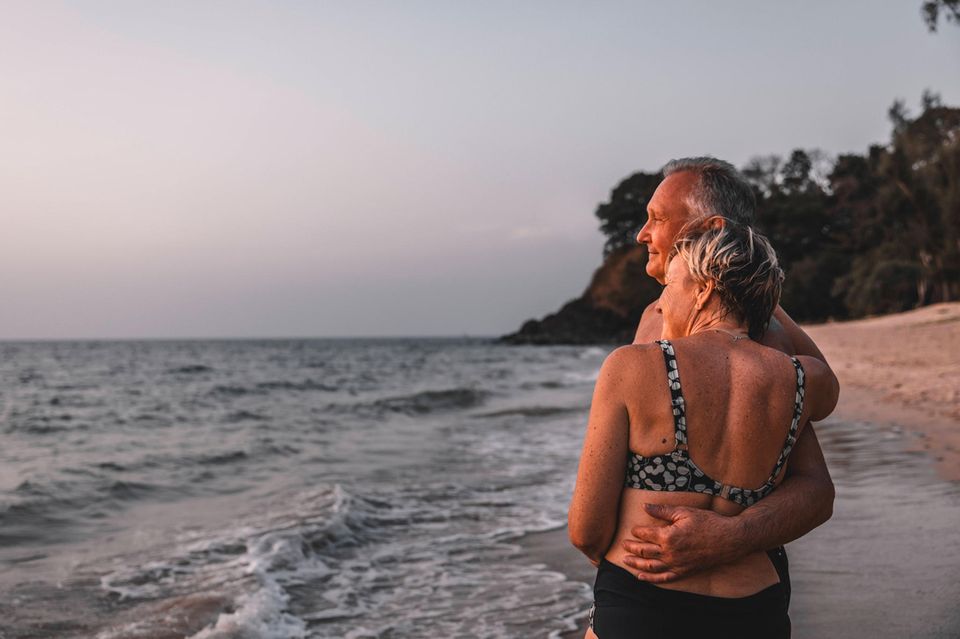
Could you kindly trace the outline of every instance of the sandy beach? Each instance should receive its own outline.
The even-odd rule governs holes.
[[[895,424],[908,430],[915,439],[911,444],[931,455],[940,474],[949,480],[960,480],[960,303],[935,305],[895,315],[841,323],[831,323],[804,327],[816,342],[835,371],[841,384],[841,396],[836,417],[866,420],[881,425]]]
[[[898,596],[886,578],[899,562],[936,562],[945,550],[924,554],[910,539],[917,522],[894,516],[885,503],[883,484],[888,481],[877,473],[890,473],[894,465],[945,494],[951,508],[944,512],[937,503],[910,505],[922,516],[938,522],[934,539],[942,540],[957,524],[956,483],[960,478],[960,304],[941,304],[895,315],[847,322],[835,322],[804,327],[823,352],[841,380],[841,397],[836,412],[817,429],[839,491],[833,520],[790,546],[795,595],[791,610],[797,637],[869,636],[841,633],[844,618],[851,624],[865,622],[852,611],[828,613],[817,603],[831,597],[824,585],[846,580],[851,583],[834,586],[841,595],[832,594],[832,605],[843,605],[842,597],[848,596],[867,611],[876,612],[873,623],[882,628],[891,621],[878,621],[881,609]],[[565,529],[526,537],[523,547],[534,561],[543,563],[575,581],[592,584],[593,568],[567,542]],[[914,636],[948,636],[960,626],[954,613],[945,612]],[[869,475],[859,474],[848,450],[867,450],[864,442],[882,442],[868,451]],[[857,542],[854,528],[866,524],[884,532],[868,544]],[[847,541],[844,551],[849,567],[839,565],[822,548],[835,548]],[[583,637],[585,617],[578,628],[560,636],[566,638]],[[948,598],[934,607],[933,616],[953,605]],[[916,590],[908,578],[898,580],[913,597]],[[860,586],[859,579],[867,584],[856,597],[845,594]],[[932,584],[933,590],[944,591],[949,588]],[[869,544],[869,552],[860,551]]]

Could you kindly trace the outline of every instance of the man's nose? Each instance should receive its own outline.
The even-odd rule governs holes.
[[[638,244],[644,244],[649,243],[650,239],[650,234],[647,228],[649,223],[645,223],[642,227],[637,234],[635,239]]]

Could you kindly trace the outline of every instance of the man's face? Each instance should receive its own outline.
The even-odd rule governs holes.
[[[646,273],[662,284],[664,283],[669,252],[681,231],[690,219],[690,213],[685,203],[685,197],[691,188],[696,184],[697,175],[687,170],[667,176],[656,189],[647,207],[648,219],[637,235],[637,242],[646,245],[648,252],[648,261],[646,265]]]

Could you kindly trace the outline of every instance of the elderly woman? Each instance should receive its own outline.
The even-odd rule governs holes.
[[[781,480],[803,423],[824,418],[834,409],[838,395],[837,379],[824,363],[811,357],[791,357],[753,341],[762,334],[778,301],[783,276],[769,242],[750,228],[731,224],[682,239],[675,245],[657,310],[663,317],[662,339],[655,343],[618,348],[605,360],[597,382],[569,516],[570,540],[598,566],[589,637],[762,637],[766,639],[789,636],[788,593],[767,553],[757,551],[733,563],[716,566],[657,587],[637,579],[625,561],[624,544],[633,526],[664,524],[644,513],[643,503],[679,505],[734,515],[767,496]]]

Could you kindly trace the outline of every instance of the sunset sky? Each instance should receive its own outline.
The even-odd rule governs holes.
[[[0,9],[0,339],[499,334],[580,294],[601,259],[602,242],[593,211],[620,179],[637,170],[654,171],[674,156],[713,154],[742,166],[752,155],[789,152],[796,147],[859,153],[890,138],[886,110],[899,97],[916,113],[923,89],[938,91],[947,105],[960,106],[960,25],[942,23],[938,34],[927,33],[917,0],[841,2],[252,2],[1,2]]]

